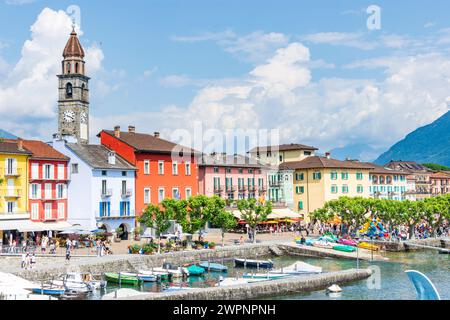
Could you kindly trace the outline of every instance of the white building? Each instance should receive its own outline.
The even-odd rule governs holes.
[[[371,164],[375,167],[370,173],[371,186],[369,188],[370,193],[373,198],[382,199],[397,200],[402,201],[406,199],[407,191],[407,181],[406,176],[407,176],[404,172],[383,167]]]
[[[122,238],[127,239],[128,233],[133,232],[135,225],[135,167],[130,164],[114,152],[101,145],[93,145],[72,143],[74,138],[64,135],[64,139],[56,138],[53,142],[53,147],[70,158],[69,166],[70,182],[68,190],[69,199],[68,208],[68,222],[72,224],[80,224],[83,228],[92,229],[103,228],[112,233],[119,227],[123,230]]]

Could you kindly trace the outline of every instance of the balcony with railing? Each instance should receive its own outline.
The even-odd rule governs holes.
[[[252,185],[248,187],[249,192],[255,192],[256,190],[256,186]]]
[[[122,189],[121,192],[122,199],[123,198],[131,197],[133,194],[133,193],[132,189]]]
[[[113,192],[113,190],[111,189],[102,189],[101,192],[101,197],[103,198],[107,198],[112,196]]]
[[[108,212],[104,212],[96,211],[96,218],[116,218],[131,217],[135,217],[135,210],[129,210],[129,212],[117,210],[112,210]]]
[[[21,189],[13,188],[10,188],[6,189],[1,189],[0,192],[0,196],[6,198],[10,198],[14,199],[21,198],[22,196],[22,191]]]
[[[2,176],[9,177],[20,177],[22,174],[22,168],[6,167],[7,168],[2,168],[0,169],[0,173],[4,175]]]
[[[282,181],[280,180],[274,180],[276,181],[269,180],[269,187],[280,187],[282,185]]]

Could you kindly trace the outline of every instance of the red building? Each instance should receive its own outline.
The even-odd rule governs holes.
[[[67,196],[68,174],[68,162],[70,159],[43,142],[39,141],[24,140],[23,143],[24,148],[31,152],[32,156],[29,159],[29,202],[30,220],[37,222],[46,222],[67,221],[67,213],[68,201]]]
[[[136,197],[136,214],[140,215],[149,203],[158,204],[165,198],[186,199],[193,195],[198,195],[198,167],[196,159],[200,154],[191,149],[160,138],[158,132],[153,135],[136,133],[134,127],[130,126],[127,132],[121,132],[119,126],[115,126],[114,131],[104,130],[98,135],[101,140],[101,144],[114,151],[137,168],[135,181]]]

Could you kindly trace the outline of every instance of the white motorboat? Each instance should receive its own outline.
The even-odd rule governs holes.
[[[269,280],[273,280],[282,279],[290,276],[292,275],[288,274],[284,273],[285,274],[279,273],[245,273],[244,275],[243,273],[243,278],[248,279],[254,279]]]
[[[173,278],[180,278],[184,276],[189,276],[189,272],[187,268],[183,267],[173,268],[167,268],[161,267],[163,268],[153,268],[152,271],[156,272],[169,273],[172,277]]]
[[[322,273],[322,269],[321,267],[317,267],[301,261],[298,261],[293,264],[289,266],[274,270],[269,271],[269,273],[273,273],[286,274],[294,275],[313,274]]]
[[[145,270],[138,270],[138,273],[145,276],[155,276],[158,278],[163,280],[168,279],[168,278],[170,275],[170,273],[165,271]]]
[[[333,285],[327,288],[327,292],[332,293],[338,293],[342,292],[341,286],[340,288],[337,284],[333,284]]]
[[[101,289],[106,287],[106,281],[100,280],[102,281],[94,280],[92,274],[88,273],[82,273],[72,272],[61,276],[59,280],[53,280],[51,283],[52,285],[65,287],[69,292],[84,293],[91,292],[95,290]]]

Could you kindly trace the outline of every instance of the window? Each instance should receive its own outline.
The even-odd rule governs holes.
[[[251,188],[249,187],[254,187],[255,185],[255,179],[253,178],[248,178],[248,187]]]
[[[17,204],[16,202],[8,202],[10,201],[6,202],[7,212],[8,213],[14,213],[16,212]]]
[[[188,199],[192,196],[192,192],[191,188],[186,188],[185,191],[186,199]]]
[[[243,169],[241,168],[239,168],[238,171],[239,174],[243,174]]]
[[[65,217],[65,204],[63,203],[58,203],[58,210],[57,208],[58,219],[64,219]]]
[[[304,151],[304,155],[306,156],[310,156],[312,153],[309,151]]]
[[[62,199],[66,198],[66,185],[64,184],[58,184],[57,187],[57,197],[58,199]]]
[[[107,193],[107,180],[102,180],[102,188],[101,192],[102,190],[102,195],[106,195]]]
[[[128,201],[124,201],[120,202],[120,216],[130,216],[130,202]]]
[[[362,185],[358,185],[357,188],[357,193],[363,193],[364,191],[364,189]]]
[[[64,164],[58,164],[57,168],[57,172],[58,180],[64,180],[65,178],[65,168]]]
[[[299,210],[303,210],[303,201],[299,201],[298,204],[298,208]]]
[[[127,176],[127,172],[126,171],[122,171],[122,176],[125,177]]]
[[[254,172],[254,170],[253,169],[249,169],[248,172],[249,174],[253,174]]]
[[[233,182],[232,183],[232,178],[226,178],[226,189],[227,191],[232,190]]]
[[[102,170],[101,175],[103,176],[107,176],[107,171],[106,170]]]
[[[158,202],[160,203],[164,200],[165,196],[165,192],[164,188],[159,188],[158,191]]]
[[[344,180],[348,180],[348,172],[342,172],[341,175],[341,179]]]
[[[321,172],[314,172],[313,175],[313,180],[320,180],[321,178]]]
[[[190,162],[186,162],[185,165],[185,175],[190,176],[191,174],[191,164]]]
[[[49,164],[45,164],[44,167],[44,179],[49,180],[54,179],[54,166]]]
[[[44,191],[45,195],[45,199],[52,199],[52,184],[48,183],[45,184],[45,189]]]
[[[144,204],[150,204],[151,200],[151,195],[150,188],[144,188]]]
[[[282,162],[283,162],[283,157],[281,154],[279,157],[279,161]]]
[[[333,194],[337,194],[338,192],[338,187],[336,185],[332,185],[331,188],[331,193]]]
[[[214,173],[219,173],[219,168],[218,167],[214,167]]]
[[[32,179],[39,179],[39,164],[37,163],[32,163],[31,170]]]
[[[72,98],[73,92],[73,88],[71,83],[67,83],[66,86],[66,97],[68,98]]]
[[[303,181],[304,179],[304,173],[296,173],[295,176],[297,181]]]
[[[41,197],[41,191],[40,184],[31,184],[31,199],[40,199]]]
[[[220,190],[220,177],[215,177],[213,178],[214,180],[214,190]]]
[[[172,174],[174,175],[178,175],[178,163],[177,161],[173,161],[172,166]]]
[[[144,173],[145,175],[149,175],[150,173],[150,162],[149,160],[145,160],[144,163]]]
[[[163,175],[164,173],[164,161],[158,161],[158,173],[159,175]]]
[[[266,156],[268,157],[272,157],[272,155],[271,151],[267,151]]]
[[[52,218],[52,204],[50,203],[46,203],[44,204],[44,208],[45,220],[53,219]]]
[[[78,169],[78,165],[77,163],[73,163],[71,166],[71,173],[73,174],[77,174],[79,173]]]
[[[304,186],[296,186],[296,193],[299,194],[303,194],[304,192]]]
[[[226,168],[226,173],[231,173],[231,168]]]
[[[357,180],[363,180],[363,173],[359,172],[357,172],[356,175]]]
[[[175,199],[181,199],[180,193],[179,192],[179,188],[172,188],[172,198]]]
[[[349,190],[347,185],[343,185],[342,188],[342,193],[346,194],[346,192],[347,194]]]
[[[34,220],[39,220],[39,205],[38,203],[34,203],[32,204],[31,205],[31,219]]]
[[[122,190],[121,194],[123,195],[127,195],[127,181],[125,180],[123,180],[121,184],[121,192]]]
[[[99,214],[100,212],[100,217],[106,217],[110,216],[110,202],[100,202],[100,209]]]

